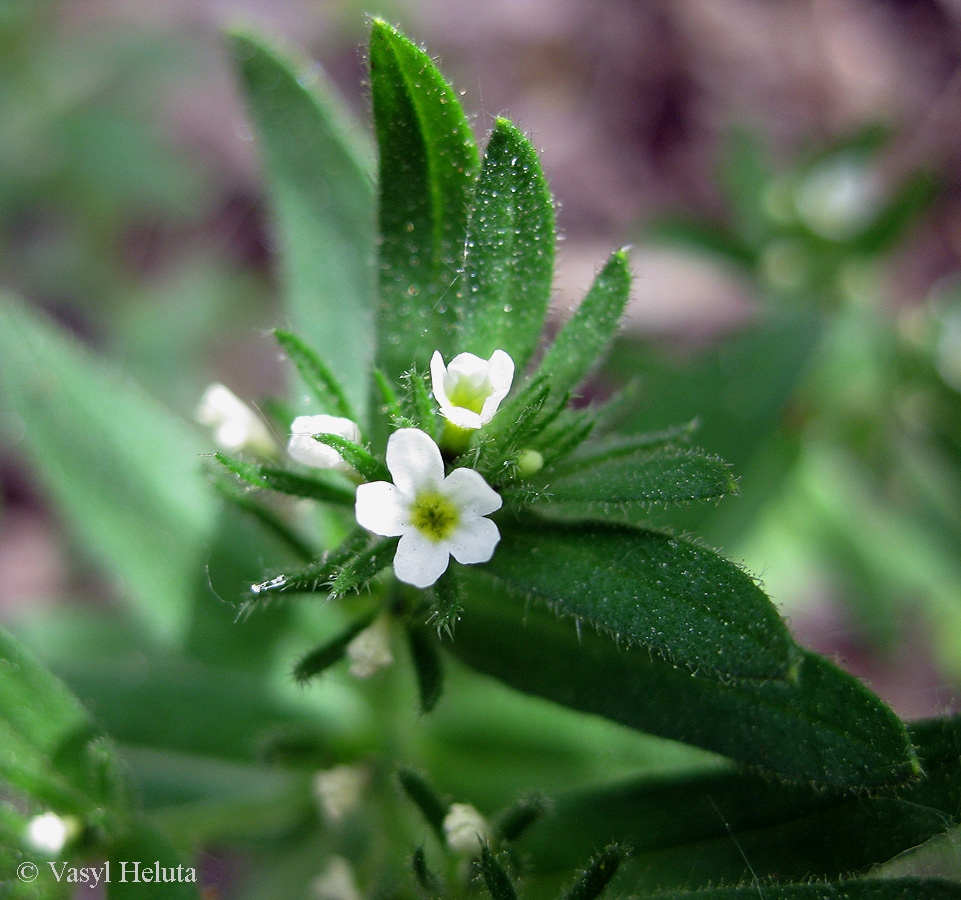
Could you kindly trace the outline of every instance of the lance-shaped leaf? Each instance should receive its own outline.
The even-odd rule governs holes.
[[[328,367],[312,348],[308,346],[294,334],[275,328],[274,335],[287,355],[294,364],[305,384],[320,404],[324,411],[352,421],[357,421],[357,415],[351,407],[338,381]]]
[[[506,119],[497,119],[489,142],[475,190],[467,231],[466,280],[458,300],[461,337],[458,349],[472,352],[486,359],[498,348],[507,352],[520,370],[533,353],[543,326],[551,292],[555,235],[552,202],[536,153],[528,140]]]
[[[504,523],[497,552],[483,570],[525,597],[546,605],[560,616],[572,617],[610,635],[619,642],[656,651],[671,662],[710,677],[737,678],[790,678],[799,651],[770,600],[746,573],[713,552],[683,540],[648,530],[605,524],[580,523],[571,525],[539,523],[521,528]]]
[[[473,137],[458,99],[426,54],[383,21],[374,20],[370,38],[370,72],[374,119],[379,149],[380,235],[378,330],[378,365],[394,380],[413,365],[424,371],[435,348],[449,358],[455,320],[453,297],[458,288],[470,198],[479,161]]]
[[[109,362],[99,358],[13,298],[0,295],[0,402],[24,434],[21,446],[79,542],[113,573],[120,576],[140,618],[155,634],[169,640],[181,635],[189,613],[188,602],[206,542],[214,526],[216,505],[198,465],[204,444],[178,419],[142,391]]]
[[[249,484],[282,493],[340,505],[352,506],[354,502],[354,490],[336,482],[319,477],[307,476],[270,466],[238,460],[218,452],[214,457],[230,471]]]
[[[355,136],[333,93],[315,66],[307,76],[252,37],[236,33],[232,38],[232,48],[250,115],[259,139],[278,240],[288,313],[293,331],[318,352],[336,374],[351,408],[364,420],[368,399],[368,377],[374,353],[372,328],[374,279],[375,213],[370,167],[364,147]]]
[[[651,447],[626,440],[613,448],[563,462],[551,470],[545,478],[532,481],[533,485],[542,487],[545,499],[537,508],[550,516],[554,514],[609,517],[619,511],[644,510],[652,506],[703,500],[716,500],[736,490],[736,480],[723,460],[696,448],[674,444]]]
[[[304,656],[296,665],[294,671],[294,676],[299,683],[305,683],[316,677],[343,658],[350,643],[366,628],[372,623],[377,614],[377,609],[358,619],[337,635]]]
[[[9,794],[11,788],[30,798],[30,807],[39,804],[52,808],[58,813],[84,815],[99,807],[113,806],[115,810],[125,805],[124,790],[118,764],[106,742],[97,734],[87,713],[76,698],[10,634],[0,628],[0,742],[5,750],[0,755],[0,793]]]
[[[585,298],[573,315],[564,325],[548,349],[538,368],[538,375],[542,374],[548,378],[552,389],[558,396],[571,391],[582,381],[612,338],[628,300],[631,278],[626,250],[620,250],[613,253],[595,279]]]
[[[802,783],[788,783],[739,771],[697,773],[665,778],[640,778],[557,797],[548,814],[525,834],[520,849],[535,868],[544,871],[564,870],[575,864],[600,841],[623,841],[632,848],[630,881],[658,887],[740,883],[754,877],[784,880],[839,877],[865,871],[961,824],[961,760],[956,749],[961,735],[961,721],[954,719],[920,723],[909,728],[924,771],[922,777],[866,796]]]
[[[899,878],[893,879],[852,880],[834,883],[768,884],[749,883],[740,886],[691,891],[670,891],[656,894],[656,900],[758,900],[762,897],[766,900],[961,900],[961,885],[936,878]]]
[[[920,771],[915,751],[903,725],[883,703],[855,679],[816,655],[804,653],[795,679],[740,682],[701,677],[668,664],[642,647],[617,646],[609,637],[558,619],[535,605],[525,607],[522,596],[491,591],[492,581],[467,569],[470,586],[451,651],[478,670],[485,672],[524,692],[544,697],[576,710],[596,714],[649,733],[686,742],[789,778],[848,787],[872,788],[903,781]]]

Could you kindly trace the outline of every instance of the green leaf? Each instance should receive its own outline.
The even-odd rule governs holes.
[[[443,670],[439,653],[436,644],[423,629],[410,625],[407,630],[411,654],[417,679],[422,715],[431,712],[440,698],[443,688]]]
[[[347,628],[328,642],[305,655],[296,665],[294,671],[294,677],[301,684],[305,683],[321,674],[328,668],[342,659],[350,642],[372,623],[377,614],[376,610],[354,622]]]
[[[867,871],[961,823],[961,759],[956,750],[961,733],[961,719],[920,723],[909,728],[925,773],[920,778],[867,796],[799,783],[786,783],[749,773],[735,771],[635,779],[558,797],[547,815],[527,832],[519,849],[538,871],[566,870],[600,841],[623,841],[631,847],[630,873],[638,882],[657,887],[739,883],[751,878],[791,880],[834,878]]]
[[[106,805],[118,810],[127,804],[117,762],[110,748],[95,730],[90,718],[77,699],[9,633],[0,628],[0,745],[5,749],[0,755],[0,782],[28,795],[32,804],[44,804],[58,813],[84,815]]]
[[[468,223],[465,266],[466,288],[458,303],[460,318],[460,350],[472,352],[486,359],[498,348],[508,352],[520,371],[536,348],[548,307],[552,285],[555,232],[552,202],[536,153],[528,140],[506,119],[498,118],[489,142],[475,190]]]
[[[776,609],[750,576],[717,554],[681,539],[648,530],[605,524],[551,524],[539,522],[516,528],[504,522],[499,547],[483,571],[527,598],[549,606],[556,614],[583,622],[623,643],[658,652],[675,665],[685,666],[707,677],[742,678],[788,678],[799,653]]]
[[[249,484],[281,493],[317,500],[323,502],[352,507],[355,501],[354,490],[343,485],[317,477],[310,477],[274,467],[235,459],[218,452],[213,456],[230,471]]]
[[[683,503],[698,500],[718,499],[736,491],[736,483],[727,464],[719,458],[696,448],[670,444],[651,447],[647,441],[622,440],[613,445],[591,449],[590,454],[582,454],[551,469],[545,478],[532,479],[533,485],[543,484],[546,499],[536,507],[547,514],[611,517],[617,511],[651,507],[656,504]]]
[[[392,563],[399,538],[387,538],[358,554],[343,565],[337,575],[330,583],[330,597],[334,599],[342,597],[352,592],[360,592],[385,568]]]
[[[925,878],[899,878],[893,879],[854,880],[835,883],[775,884],[745,884],[740,886],[691,891],[670,891],[656,894],[656,900],[758,900],[762,897],[766,900],[959,900],[961,896],[961,885],[937,879]]]
[[[374,20],[370,38],[371,86],[375,126],[379,148],[380,222],[380,280],[378,365],[394,380],[409,368],[426,369],[434,349],[448,357],[453,346],[454,304],[465,240],[469,202],[479,162],[473,136],[458,99],[426,54],[382,20]]]
[[[403,768],[398,773],[399,782],[410,799],[418,808],[443,846],[446,842],[443,824],[448,811],[448,805],[425,778],[417,771],[407,768]]]
[[[565,896],[564,900],[596,900],[616,873],[625,856],[625,851],[617,846],[613,845],[607,847],[591,861],[586,869]]]
[[[0,296],[0,400],[8,417],[22,429],[24,455],[35,468],[78,541],[111,572],[121,577],[139,618],[166,641],[182,635],[189,612],[189,599],[207,538],[214,525],[216,505],[198,464],[204,446],[190,430],[104,360],[100,359],[10,296]]]
[[[628,300],[631,278],[627,250],[620,250],[613,253],[603,268],[597,275],[584,300],[573,315],[560,330],[539,365],[537,374],[547,376],[553,392],[562,395],[573,390],[587,375],[599,356],[613,337]]]
[[[375,458],[370,452],[360,445],[336,434],[328,433],[319,433],[313,436],[315,440],[336,450],[347,463],[352,466],[366,481],[391,481],[391,476],[385,465]]]
[[[373,356],[373,311],[375,223],[374,202],[369,163],[335,98],[316,66],[304,75],[253,36],[235,33],[230,41],[250,115],[259,138],[278,239],[279,255],[291,328],[327,362],[341,384],[350,407],[365,421],[368,401],[368,378]]]
[[[326,412],[357,422],[357,417],[346,398],[340,385],[330,370],[317,354],[294,334],[275,328],[274,334],[284,351],[294,364],[305,384]]]
[[[903,725],[888,708],[855,679],[814,654],[803,653],[795,679],[725,683],[673,667],[642,647],[616,646],[609,637],[561,620],[535,605],[525,607],[522,595],[492,596],[490,579],[474,575],[451,651],[474,668],[491,675],[517,689],[660,736],[683,741],[789,778],[845,787],[872,788],[900,782],[920,772],[916,755]]]
[[[484,845],[481,849],[481,855],[479,867],[488,890],[494,900],[517,900],[517,894],[505,869],[488,846]]]

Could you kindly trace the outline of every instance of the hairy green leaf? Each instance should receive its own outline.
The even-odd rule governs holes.
[[[479,867],[486,886],[493,900],[517,900],[517,895],[506,870],[488,846],[486,845],[481,848],[481,855]]]
[[[60,509],[78,542],[122,579],[136,613],[155,634],[168,640],[180,637],[186,627],[192,586],[215,518],[216,505],[198,464],[204,446],[184,424],[143,392],[105,359],[100,359],[12,297],[0,295],[0,402],[10,420],[23,431],[22,449]]]
[[[354,490],[331,480],[302,475],[274,467],[235,459],[218,452],[214,457],[224,466],[244,481],[257,487],[273,490],[277,492],[344,506],[354,506]]]
[[[356,138],[331,89],[315,66],[307,76],[250,35],[234,34],[231,43],[249,112],[260,142],[277,235],[291,329],[319,353],[335,373],[351,409],[364,421],[368,402],[369,373],[374,353],[372,324],[374,283],[375,209],[368,155]]]
[[[606,518],[620,510],[647,508],[656,504],[668,504],[720,498],[735,491],[736,482],[724,460],[696,448],[669,444],[651,447],[628,440],[607,449],[562,462],[548,472],[548,476],[534,481],[534,485],[542,485],[546,501],[537,506],[547,515],[558,514],[588,516],[595,514]]]
[[[423,775],[413,769],[403,768],[398,773],[399,782],[410,799],[418,808],[443,846],[445,842],[445,835],[443,825],[448,809],[448,805],[436,791]]]
[[[523,691],[654,734],[690,743],[788,778],[855,788],[874,788],[903,781],[919,772],[919,765],[907,732],[895,715],[858,681],[815,654],[803,653],[795,679],[785,680],[723,682],[673,667],[642,647],[616,646],[609,637],[561,620],[535,605],[525,607],[523,596],[492,592],[490,579],[474,574],[452,652],[475,668]]]
[[[385,465],[375,458],[370,452],[360,445],[339,435],[330,433],[319,433],[313,436],[315,440],[332,448],[367,481],[390,481],[390,475]]]
[[[370,38],[370,73],[374,120],[379,148],[380,220],[380,281],[378,365],[394,380],[412,366],[425,370],[435,348],[446,355],[451,351],[455,316],[452,299],[457,288],[466,232],[469,201],[479,163],[477,150],[467,121],[456,96],[426,54],[386,22],[374,20]]]
[[[548,349],[538,368],[538,373],[549,377],[552,390],[560,394],[573,390],[589,372],[599,356],[613,337],[628,300],[631,278],[627,250],[618,250],[612,254],[603,268],[597,275],[585,298],[571,318],[564,325]]]
[[[296,665],[294,669],[294,677],[300,683],[305,683],[316,677],[343,658],[349,644],[365,629],[372,623],[378,611],[374,610],[354,622],[340,633],[330,640],[304,656]]]
[[[656,651],[673,663],[709,677],[738,678],[789,678],[798,651],[773,605],[751,577],[717,554],[681,539],[648,530],[599,523],[551,524],[533,521],[525,527],[502,525],[502,541],[484,571],[524,596],[548,606],[559,615],[575,619],[607,633],[617,641]]]
[[[435,640],[423,629],[410,624],[407,633],[419,691],[421,712],[425,714],[433,710],[441,696],[443,688],[443,669],[438,649]]]
[[[625,856],[625,850],[612,844],[591,860],[586,869],[565,896],[564,900],[595,900],[603,891],[618,870]]]
[[[487,358],[498,348],[511,355],[519,371],[524,366],[536,347],[551,296],[555,234],[552,201],[535,151],[528,140],[507,120],[498,117],[488,145],[475,191],[468,222],[465,267],[466,282],[458,299],[461,335],[458,348]]]
[[[294,334],[275,328],[274,334],[284,351],[294,364],[305,384],[320,404],[323,411],[357,422],[357,416],[351,407],[338,381],[330,370],[317,354]]]
[[[961,823],[961,760],[956,749],[961,738],[961,722],[957,718],[923,723],[909,727],[924,773],[918,779],[865,796],[847,791],[779,781],[755,774],[733,771],[665,778],[640,778],[557,798],[547,817],[530,830],[521,849],[534,866],[545,870],[564,869],[574,864],[599,841],[623,841],[632,847],[631,872],[646,884],[664,886],[740,883],[752,876],[779,879],[833,878],[865,871]]]

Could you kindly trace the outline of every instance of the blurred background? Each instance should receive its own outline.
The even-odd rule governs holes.
[[[282,392],[284,374],[267,329],[278,323],[277,276],[257,154],[220,35],[225,25],[250,24],[323,68],[366,128],[365,14],[383,15],[429,49],[462,97],[482,141],[495,115],[507,115],[535,140],[560,211],[556,316],[578,303],[611,248],[630,243],[636,278],[634,299],[618,343],[584,400],[628,389],[637,397],[619,427],[641,431],[698,418],[696,442],[728,459],[741,479],[741,496],[654,520],[699,535],[759,576],[803,643],[843,662],[908,718],[954,710],[961,685],[961,4],[951,0],[654,0],[484,0],[469,4],[414,0],[367,4],[326,0],[5,0],[0,6],[0,285],[23,294],[189,420],[206,383],[218,379],[249,401]],[[0,437],[0,617],[10,622],[62,601],[111,607],[123,588],[85,555],[22,454],[15,424]]]

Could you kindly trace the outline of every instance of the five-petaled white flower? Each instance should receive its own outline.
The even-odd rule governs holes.
[[[321,414],[310,416],[301,416],[296,418],[291,425],[291,434],[287,449],[289,455],[298,462],[308,466],[325,469],[335,469],[350,473],[353,469],[333,447],[315,440],[313,436],[317,434],[332,434],[356,443],[361,439],[359,428],[351,419]]]
[[[395,575],[400,580],[421,588],[430,586],[446,571],[451,554],[459,563],[470,564],[488,562],[500,537],[497,526],[485,517],[501,507],[502,500],[478,472],[468,468],[456,468],[446,477],[440,449],[433,439],[419,429],[405,428],[394,432],[387,441],[386,462],[394,483],[376,482],[362,484],[357,488],[355,510],[357,523],[375,534],[400,537],[394,560]]]
[[[195,412],[195,417],[197,421],[214,429],[213,435],[215,443],[224,450],[231,451],[249,450],[269,456],[275,452],[274,442],[264,423],[254,411],[223,384],[213,382],[205,390]]]
[[[460,353],[452,359],[449,366],[445,366],[443,358],[439,351],[434,352],[430,365],[433,394],[439,405],[442,413],[452,424],[464,429],[479,429],[491,421],[499,405],[510,390],[514,373],[514,361],[505,351],[497,349],[487,361],[471,353]]]

